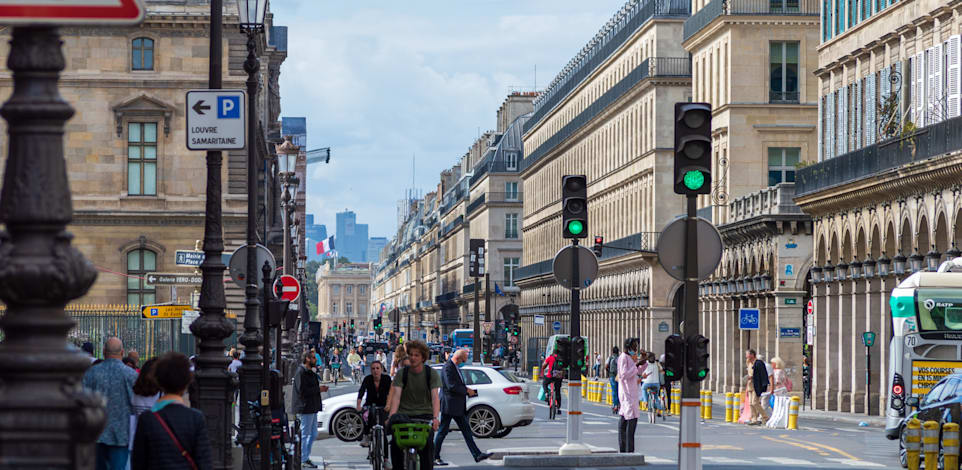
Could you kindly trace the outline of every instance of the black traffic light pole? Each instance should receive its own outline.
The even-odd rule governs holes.
[[[685,272],[682,335],[688,345],[699,333],[698,314],[698,301],[697,245],[697,235],[696,214],[697,210],[696,195],[687,194],[686,241]],[[700,429],[698,425],[700,406],[700,390],[698,382],[693,382],[687,374],[683,374],[682,383],[681,418],[679,433],[679,468],[688,470],[701,469]]]
[[[570,333],[568,365],[568,417],[566,429],[566,444],[559,449],[559,455],[573,455],[590,453],[589,449],[581,441],[582,434],[581,429],[582,414],[581,409],[581,383],[582,369],[578,363],[576,342],[575,338],[580,337],[580,289],[581,285],[579,256],[576,251],[572,259]],[[579,243],[578,238],[572,238],[572,247],[577,250]]]

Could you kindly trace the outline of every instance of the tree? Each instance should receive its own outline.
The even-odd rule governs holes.
[[[312,320],[316,320],[318,313],[318,307],[317,303],[318,299],[318,288],[316,280],[316,274],[321,265],[320,262],[311,260],[306,265],[306,276],[304,288],[304,293],[307,303],[310,316]]]

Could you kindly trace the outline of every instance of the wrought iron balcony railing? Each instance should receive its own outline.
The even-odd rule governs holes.
[[[683,29],[683,42],[687,40],[708,25],[715,19],[721,16],[751,15],[768,16],[819,16],[819,2],[815,0],[712,0],[711,2],[687,19]]]

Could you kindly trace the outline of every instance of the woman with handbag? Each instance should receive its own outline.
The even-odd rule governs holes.
[[[189,384],[193,381],[193,374],[190,369],[190,363],[186,356],[180,353],[171,352],[160,358],[153,367],[153,375],[163,394],[151,409],[142,413],[138,419],[131,458],[131,470],[207,470],[212,468],[212,453],[204,416],[200,411],[188,407],[183,397]]]

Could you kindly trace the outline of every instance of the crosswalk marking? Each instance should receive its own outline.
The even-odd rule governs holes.
[[[610,422],[598,421],[584,421],[584,424],[589,425],[608,425],[612,424]]]
[[[807,460],[790,458],[784,457],[760,457],[757,459],[761,460],[770,461],[776,464],[783,465],[804,465],[815,466],[816,464],[812,462]]]
[[[644,459],[646,464],[675,464],[675,460],[645,455]]]
[[[703,461],[709,462],[717,464],[742,465],[747,465],[751,464],[751,461],[747,460],[716,456],[702,456]]]
[[[838,458],[828,458],[828,460],[852,467],[873,468],[881,467],[885,467],[885,465],[879,464],[874,462],[870,462],[862,460],[857,460]]]

